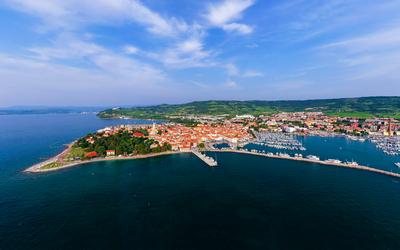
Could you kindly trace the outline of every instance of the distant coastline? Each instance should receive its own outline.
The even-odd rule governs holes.
[[[330,116],[346,117],[369,118],[379,117],[394,118],[400,118],[400,96],[377,96],[375,97],[364,97],[348,98],[326,99],[302,100],[280,100],[272,101],[260,100],[248,101],[220,100],[198,101],[181,104],[165,104],[149,106],[121,107],[116,107],[103,110],[97,114],[101,118],[117,118],[156,119],[167,120],[173,122],[181,122],[186,120],[181,117],[195,115],[232,116],[244,114],[259,115],[268,115],[281,112],[323,112]]]

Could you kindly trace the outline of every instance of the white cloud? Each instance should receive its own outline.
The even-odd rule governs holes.
[[[215,64],[211,59],[213,55],[212,51],[205,50],[201,38],[192,37],[177,44],[159,53],[150,53],[149,56],[153,59],[157,60],[161,62],[168,67],[174,68],[178,68],[182,69],[184,68],[199,67],[214,66]]]
[[[253,31],[252,27],[247,25],[234,22],[235,21],[242,18],[242,15],[245,10],[254,4],[254,0],[225,0],[225,1],[210,6],[207,13],[206,12],[205,17],[212,26],[220,27],[226,31],[235,32],[242,34],[248,34]]]
[[[242,12],[251,6],[255,2],[252,0],[225,0],[219,4],[210,6],[208,11],[207,18],[212,25],[221,26],[228,23],[241,18],[242,16]]]
[[[221,27],[226,31],[232,32],[236,32],[240,34],[249,34],[253,32],[253,28],[250,26],[244,24],[236,23],[229,23],[231,24],[226,24]]]
[[[126,54],[135,54],[140,53],[158,61],[162,61],[166,66],[179,68],[200,67],[211,64],[208,60],[211,52],[204,50],[204,45],[202,40],[205,35],[205,28],[195,23],[190,25],[174,17],[170,18],[166,18],[144,6],[139,0],[97,0],[95,5],[91,0],[72,0],[68,1],[56,0],[45,0],[41,1],[27,0],[8,0],[8,3],[16,9],[35,15],[43,19],[46,24],[61,29],[59,37],[65,34],[71,34],[78,33],[79,29],[84,29],[85,24],[110,22],[110,24],[115,23],[133,21],[142,25],[150,32],[162,36],[172,37],[175,39],[168,39],[164,49],[158,52],[150,51],[146,52],[140,50],[134,46],[129,45],[122,48]],[[30,48],[29,51],[34,53],[39,59],[49,59],[47,57],[62,59],[72,56],[87,56],[99,48],[92,44],[76,42],[75,41],[56,48],[52,47],[48,47]],[[61,49],[68,46],[69,50]],[[63,40],[59,38],[56,40]]]
[[[161,62],[168,67],[177,68],[204,67],[218,65],[211,59],[216,53],[205,48],[204,41],[207,27],[194,23],[190,25],[176,17],[165,17],[147,7],[138,0],[98,0],[95,4],[90,0],[43,0],[39,1],[33,0],[7,0],[8,4],[16,9],[41,18],[47,29],[56,29],[59,37],[66,33],[77,34],[85,30],[87,25],[98,24],[118,25],[124,22],[134,22],[141,25],[151,33],[174,39],[168,39],[163,44],[164,48],[155,48],[151,51],[142,51],[132,45],[128,45],[123,48],[124,52],[130,55],[139,53],[152,59]],[[209,16],[212,23],[227,31],[242,34],[248,34],[252,32],[252,27],[232,21],[240,18],[243,11],[253,4],[253,0],[236,0],[232,1],[224,1],[219,4],[211,6]],[[62,49],[62,46],[56,47],[36,47],[28,49],[42,60],[52,58],[64,59],[71,56],[88,56],[92,53],[96,53],[105,48],[99,48],[94,44],[78,42],[64,44],[69,50]]]
[[[119,78],[129,79],[130,78],[134,80],[143,76],[154,81],[163,79],[164,75],[160,70],[156,69],[149,65],[133,59],[123,54],[116,53],[106,48],[91,42],[81,40],[75,36],[70,34],[63,34],[56,39],[51,47],[40,47],[30,48],[29,50],[37,61],[47,61],[57,63],[61,60],[72,60],[76,63],[80,63],[95,67],[103,72]]]
[[[128,45],[124,47],[124,50],[126,54],[137,54],[139,51],[140,50],[136,47],[131,45]]]
[[[106,49],[93,43],[92,43],[77,39],[74,35],[65,33],[60,35],[53,41],[53,46],[47,47],[39,47],[27,48],[37,59],[43,60],[62,59],[71,59],[75,58],[81,59],[102,53],[105,53]]]
[[[203,49],[203,45],[201,41],[199,39],[193,38],[187,39],[189,40],[184,41],[177,46],[177,49],[182,52],[185,53],[189,53],[201,51]]]
[[[95,2],[88,0],[71,0],[67,1],[61,0],[7,0],[8,4],[18,10],[37,16],[43,20],[48,28],[55,28],[74,29],[79,28],[83,25],[94,23],[107,23],[112,25],[121,21],[133,21],[144,26],[151,33],[163,36],[175,36],[181,32],[185,32],[189,26],[185,23],[175,18],[166,18],[148,8],[137,0],[99,0]]]
[[[142,103],[156,102],[165,93],[163,90],[167,81],[161,73],[154,70],[116,56],[108,55],[102,55],[96,58],[96,64],[102,69],[94,68],[81,68],[63,65],[48,61],[39,61],[36,59],[32,59],[0,54],[0,74],[2,77],[0,96],[0,105],[100,105]]]
[[[226,70],[226,74],[231,77],[235,76],[238,77],[250,78],[253,77],[259,77],[264,76],[264,74],[258,71],[254,70],[245,70],[243,73],[235,64],[231,63],[227,63],[229,64],[224,65],[224,67]]]
[[[159,14],[152,11],[143,5],[138,1],[131,1],[130,16],[139,23],[141,23],[147,26],[149,31],[156,34],[165,35],[176,35],[176,31],[187,31],[187,26],[183,21],[179,21],[175,18],[170,19],[166,19],[162,18]]]

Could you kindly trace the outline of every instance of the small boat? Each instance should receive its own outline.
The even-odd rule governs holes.
[[[394,164],[396,165],[396,166],[400,168],[400,162]]]

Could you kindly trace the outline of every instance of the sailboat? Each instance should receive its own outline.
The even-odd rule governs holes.
[[[396,166],[400,168],[400,162],[394,164],[396,165]]]

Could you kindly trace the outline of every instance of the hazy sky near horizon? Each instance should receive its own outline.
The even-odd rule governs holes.
[[[222,99],[253,100],[304,99],[386,95],[400,95],[400,0],[287,0],[220,0],[216,1],[158,0],[5,0],[0,3],[0,106],[27,105],[143,105],[163,103],[178,103],[197,100]]]

